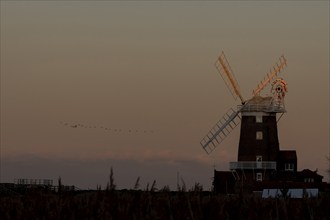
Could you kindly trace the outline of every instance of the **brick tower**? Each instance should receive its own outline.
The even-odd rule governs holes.
[[[255,96],[244,105],[241,110],[241,126],[239,144],[237,162],[230,162],[230,169],[236,173],[237,178],[249,185],[253,184],[256,181],[266,181],[270,179],[272,172],[276,170],[276,161],[280,150],[279,145],[277,127],[277,121],[276,114],[285,112],[284,107],[274,103],[273,97],[265,97]]]

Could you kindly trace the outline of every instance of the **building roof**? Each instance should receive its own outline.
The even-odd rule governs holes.
[[[262,196],[262,198],[271,198],[286,197],[295,198],[314,197],[318,197],[319,191],[319,189],[315,188],[309,188],[305,189],[301,188],[291,188],[289,189],[263,189]]]
[[[281,150],[279,153],[279,158],[283,160],[297,160],[297,155],[295,150]]]
[[[309,178],[319,178],[323,179],[323,176],[322,176],[318,174],[317,173],[317,169],[316,171],[312,171],[308,169],[304,169],[304,170],[298,172],[298,174],[300,177]]]

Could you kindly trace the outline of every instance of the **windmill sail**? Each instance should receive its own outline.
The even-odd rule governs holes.
[[[218,58],[215,64],[216,67],[221,76],[225,82],[225,83],[235,100],[236,100],[238,96],[243,104],[244,102],[244,100],[241,94],[240,89],[238,85],[237,81],[229,64],[223,51],[220,56]]]
[[[200,143],[205,151],[209,154],[216,148],[216,146],[222,142],[240,122],[240,120],[239,111],[235,111],[231,108],[216,124],[209,132],[201,141]]]
[[[262,90],[269,84],[270,84],[271,80],[280,72],[281,72],[283,68],[287,65],[287,61],[284,56],[283,54],[279,59],[279,63],[275,63],[277,64],[273,66],[273,70],[270,70],[270,73],[266,75],[266,77],[260,82],[255,90],[253,90],[253,96],[259,95]]]

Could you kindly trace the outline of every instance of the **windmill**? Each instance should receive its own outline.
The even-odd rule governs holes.
[[[287,85],[282,78],[278,78],[278,74],[283,70],[287,63],[285,57],[282,55],[270,71],[252,92],[252,98],[247,100],[243,98],[239,86],[231,68],[223,51],[215,63],[217,69],[235,100],[240,99],[241,103],[236,109],[230,108],[220,120],[215,125],[200,142],[203,149],[209,154],[234,130],[241,121],[241,127],[237,162],[230,162],[229,166],[232,171],[241,171],[244,178],[251,173],[250,179],[255,180],[267,178],[266,170],[276,170],[276,160],[279,150],[279,145],[277,131],[277,121],[276,114],[280,113],[280,117],[285,113],[284,101],[284,97],[287,90]],[[268,84],[272,86],[271,90],[272,96],[263,97],[259,95]],[[257,176],[254,175],[257,171]]]

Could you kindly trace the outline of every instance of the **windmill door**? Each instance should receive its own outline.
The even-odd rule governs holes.
[[[261,169],[262,167],[262,156],[258,155],[257,157],[256,155],[256,165],[257,169]]]

